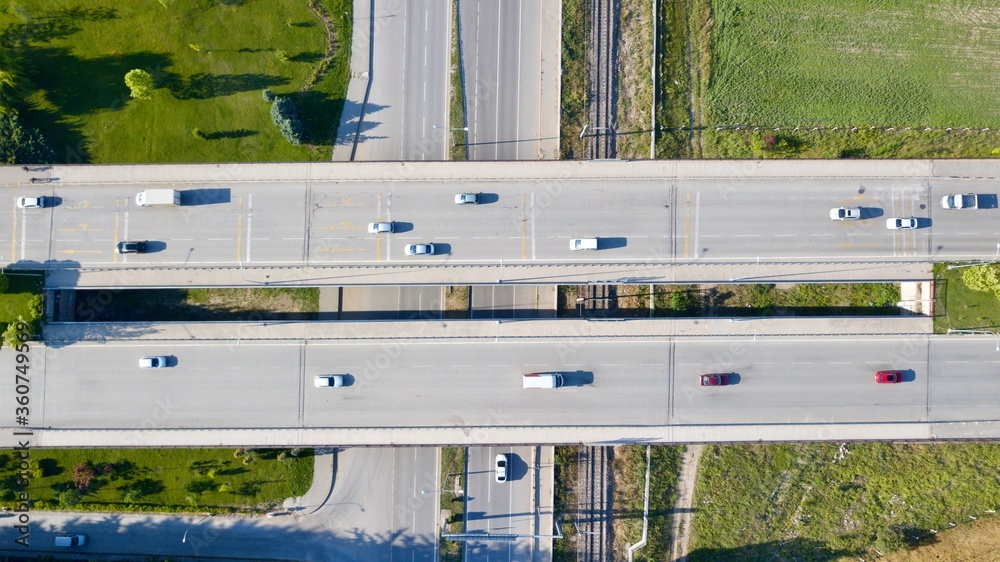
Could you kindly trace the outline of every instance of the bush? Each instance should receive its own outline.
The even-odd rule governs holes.
[[[981,265],[972,267],[966,268],[962,276],[963,281],[968,288],[972,290],[986,292],[998,292],[1000,289],[1000,275],[998,275],[997,269],[988,265]]]
[[[82,498],[82,495],[80,491],[75,489],[67,489],[59,494],[58,498],[59,506],[65,509],[71,508],[79,504]]]
[[[202,140],[206,140],[206,135],[199,128],[196,128],[192,129],[192,136],[198,139]]]
[[[284,138],[293,145],[298,145],[302,143],[303,139],[304,127],[299,115],[298,109],[290,98],[277,96],[275,98],[271,108],[271,114],[272,120],[279,130]]]
[[[265,102],[271,103],[275,101],[276,96],[272,90],[268,89],[264,89],[262,93],[263,98]]]
[[[0,164],[31,164],[50,163],[53,159],[53,152],[39,131],[21,126],[17,113],[13,111],[9,111],[0,116]]]
[[[687,310],[692,307],[693,301],[690,293],[686,290],[676,290],[671,293],[669,308],[674,311],[678,311],[678,312]]]
[[[73,470],[73,475],[72,480],[78,490],[86,490],[93,481],[95,474],[89,462],[84,461],[76,465]]]

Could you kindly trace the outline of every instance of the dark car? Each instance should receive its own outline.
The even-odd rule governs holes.
[[[146,241],[124,241],[118,243],[116,247],[116,252],[119,254],[142,253],[146,253]]]
[[[700,386],[723,386],[728,385],[729,379],[729,374],[723,373],[717,373],[715,374],[705,374],[700,376]]]
[[[902,371],[894,370],[889,370],[885,371],[878,371],[875,376],[876,382],[880,384],[893,384],[903,382],[903,375]]]

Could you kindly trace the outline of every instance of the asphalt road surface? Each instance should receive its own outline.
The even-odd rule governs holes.
[[[843,422],[891,422],[993,419],[1000,396],[1000,358],[993,339],[920,336],[743,337],[518,339],[385,341],[236,342],[154,342],[78,344],[32,351],[32,426],[56,428],[300,428],[566,426]],[[567,387],[551,390],[522,390],[521,374],[546,371],[565,372]],[[697,376],[708,372],[733,372],[735,384],[724,388],[699,388]],[[349,386],[342,388],[314,388],[314,375],[346,373]],[[905,369],[907,381],[897,385],[875,385],[875,370]],[[143,355],[166,355],[171,366],[164,369],[139,369],[136,362]],[[4,395],[13,396],[13,377],[4,384]]]
[[[445,131],[434,127],[446,124],[448,101],[448,74],[450,63],[451,4],[433,0],[374,0],[375,14],[372,53],[373,74],[355,157],[356,161],[388,161],[445,160],[447,148]],[[369,25],[367,14],[357,14],[356,25]]]
[[[184,190],[185,206],[138,208],[134,203],[135,188],[83,186],[48,191],[62,202],[51,209],[14,209],[15,191],[7,195],[12,227],[0,237],[0,247],[9,248],[8,261],[25,267],[37,263],[92,266],[264,265],[403,264],[552,263],[607,262],[684,263],[768,260],[777,261],[989,260],[996,257],[1000,231],[999,210],[945,211],[937,203],[941,194],[970,189],[969,181],[939,180],[930,188],[923,181],[865,180],[863,194],[858,194],[857,180],[743,180],[739,190],[717,181],[700,179],[679,183],[656,181],[587,181],[569,188],[531,181],[448,185],[437,182],[409,182],[404,185],[351,183],[316,185],[243,184],[219,190]],[[837,223],[828,218],[831,207],[862,206],[863,220]],[[149,240],[146,254],[116,255],[113,247],[120,240]],[[915,230],[888,231],[884,219],[895,216],[917,216],[921,227]],[[485,205],[454,205],[454,194],[461,191],[483,191]],[[600,237],[599,251],[569,251],[569,240],[582,237]],[[436,256],[406,256],[405,245],[434,242]],[[379,235],[367,234],[368,222],[396,221],[396,233]],[[994,182],[979,183],[978,192],[998,189]]]
[[[501,2],[477,0],[461,0],[458,4],[462,44],[470,160],[531,160],[543,158],[540,142],[541,49],[540,44],[542,29],[546,22],[543,16],[542,2],[538,0],[517,0]],[[558,27],[554,25],[546,30],[558,33]]]
[[[548,530],[538,533],[531,527],[534,520],[532,496],[534,490],[532,484],[535,475],[530,464],[532,447],[469,447],[468,464],[466,515],[466,532],[496,535],[516,535],[551,534]],[[469,541],[465,543],[464,560],[500,561],[505,560],[516,561],[532,559],[533,539],[523,538],[515,541]],[[495,456],[502,453],[508,455],[508,481],[503,483],[495,482]]]

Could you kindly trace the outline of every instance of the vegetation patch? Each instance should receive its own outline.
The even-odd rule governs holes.
[[[656,80],[656,158],[687,158],[692,156],[689,143],[691,128],[695,121],[691,105],[692,84],[689,69],[689,50],[688,11],[687,7],[693,0],[686,2],[658,2],[656,49],[657,53]]]
[[[885,562],[960,562],[964,561],[995,562],[1000,551],[1000,518],[991,516],[973,521],[966,520],[964,525],[960,525],[955,528],[940,532],[922,541],[919,546],[911,550],[894,553],[881,559]]]
[[[0,505],[15,507],[15,493],[27,492],[34,509],[71,509],[77,511],[90,511],[250,513],[265,511],[287,498],[304,494],[311,485],[313,473],[313,449],[97,449],[51,449],[31,451],[28,486],[18,483],[19,460],[10,452],[0,453]]]
[[[618,285],[601,287],[600,296],[590,296],[596,286],[560,286],[558,296],[558,317],[686,317],[771,316],[798,316],[895,315],[900,313],[896,305],[901,298],[899,285],[892,283],[856,283],[852,284],[806,284],[696,285],[654,285],[650,310],[650,285]]]
[[[996,331],[1000,326],[1000,300],[995,292],[975,290],[969,287],[963,280],[963,276],[970,268],[961,268],[948,270],[946,264],[934,264],[935,283],[934,288],[934,333],[946,333],[949,329],[991,331]],[[1000,275],[1000,267],[994,265],[984,266]]]
[[[577,555],[574,538],[577,534],[572,518],[579,503],[576,488],[578,467],[577,463],[578,455],[578,446],[556,446],[555,450],[554,483],[554,507],[555,521],[559,526],[564,539],[553,540],[553,562],[577,562]]]
[[[618,157],[626,159],[650,159],[651,126],[653,99],[651,76],[652,67],[653,23],[652,4],[643,0],[619,0],[619,30],[617,68],[617,109],[615,139]]]
[[[710,127],[702,132],[705,158],[733,159],[802,158],[987,158],[999,156],[1000,139],[995,132],[977,129],[949,131],[939,128],[928,131],[920,128],[906,128],[889,130],[885,128],[872,128],[804,129],[796,131],[791,128],[759,129],[748,128],[716,130]]]
[[[691,561],[737,560],[784,560],[815,561],[871,559],[876,549],[884,554],[904,549],[913,537],[922,538],[931,535],[930,529],[948,529],[953,522],[966,521],[996,509],[1000,492],[1000,445],[984,443],[920,444],[857,443],[853,444],[707,445],[701,459],[695,496]]]
[[[450,74],[449,109],[449,130],[445,131],[447,140],[450,144],[449,154],[452,160],[467,160],[468,148],[468,131],[463,129],[467,128],[465,109],[464,86],[459,36],[458,17],[458,0],[453,0],[452,5],[451,59]]]
[[[205,2],[198,0],[175,0],[160,2],[113,2],[109,0],[70,3],[47,0],[23,0],[0,14],[0,42],[24,63],[28,110],[22,113],[25,125],[43,131],[56,149],[55,161],[71,163],[188,162],[328,160],[347,84],[350,50],[350,15],[350,0],[276,0],[272,2]],[[308,145],[294,146],[270,123],[269,107],[260,97],[265,87],[294,100],[301,111]],[[142,70],[155,80],[148,99],[132,98],[124,77],[132,70]],[[330,41],[328,26],[337,31]]]
[[[677,484],[683,453],[683,446],[658,446],[650,448],[650,502],[646,546],[637,552],[638,560],[667,560],[669,555],[672,524],[671,514],[677,495]],[[644,503],[645,497],[646,446],[616,446],[614,456],[614,531],[617,552],[626,551],[629,546],[638,542],[642,537]]]
[[[469,319],[471,307],[470,297],[470,286],[448,286],[445,292],[445,307],[444,314],[445,318],[458,318]]]
[[[712,0],[712,74],[707,100],[711,122],[728,125],[745,124],[766,126],[867,125],[896,126],[987,127],[1000,125],[1000,23],[996,18],[996,3],[992,0],[971,0],[959,3],[943,0],[886,3],[869,0],[847,0],[830,4],[806,0]]]
[[[465,495],[454,493],[456,489],[464,491],[466,480],[467,449],[463,447],[442,447],[441,451],[440,492],[440,509],[449,513],[441,533],[464,533],[465,521]],[[465,543],[457,541],[447,541],[439,538],[439,557],[442,562],[461,562],[463,548]]]
[[[585,139],[580,138],[580,134],[588,119],[589,64],[588,57],[590,41],[590,27],[589,0],[562,0],[562,55],[560,139],[560,159],[581,159],[587,157]]]
[[[76,320],[91,322],[141,321],[145,322],[164,321],[250,321],[277,320],[310,320],[316,318],[319,308],[319,288],[240,288],[236,289],[87,290],[77,291]]]
[[[7,346],[17,343],[17,333],[26,333],[36,336],[41,334],[41,326],[44,310],[43,292],[44,282],[44,275],[40,273],[18,272],[0,273],[0,332],[4,332],[4,341]],[[23,322],[29,326],[27,330],[17,327],[18,322]]]

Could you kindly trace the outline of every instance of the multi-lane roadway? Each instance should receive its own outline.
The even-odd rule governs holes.
[[[559,337],[529,337],[506,330],[556,327],[549,320],[467,322],[437,326],[452,337],[410,330],[396,338],[371,339],[359,331],[355,337],[308,337],[309,325],[241,326],[207,338],[191,326],[123,325],[102,335],[113,341],[50,346],[32,351],[32,424],[40,430],[120,430],[101,439],[151,444],[175,434],[171,430],[215,429],[211,439],[247,439],[254,431],[276,429],[302,430],[297,440],[326,429],[355,431],[353,438],[369,443],[423,443],[428,439],[459,443],[484,438],[476,428],[492,429],[487,442],[574,442],[592,439],[591,428],[642,428],[668,442],[670,427],[775,424],[766,437],[780,436],[783,424],[872,424],[872,437],[892,434],[885,424],[992,421],[1000,398],[1000,359],[994,337],[962,338],[919,335],[821,335],[823,321],[794,321],[769,337],[769,322],[683,321],[674,326],[690,325],[723,333],[737,326],[740,336],[594,336],[587,321],[560,321]],[[523,390],[521,374],[542,371],[562,371],[568,386],[551,390]],[[737,384],[723,388],[699,388],[698,374],[731,371]],[[897,385],[876,385],[873,373],[884,368],[905,370],[907,381]],[[346,373],[349,385],[344,388],[314,388],[313,376]],[[138,358],[149,355],[167,355],[171,366],[165,369],[138,369]],[[600,330],[645,330],[631,322],[600,325]],[[819,335],[793,336],[799,330],[814,329]],[[264,334],[277,338],[272,341],[246,339]],[[70,436],[52,435],[50,445]],[[192,431],[185,438],[199,439],[200,431]],[[379,328],[388,335],[393,324]]]
[[[766,275],[774,266],[823,262],[840,264],[825,270],[828,279],[859,277],[859,264],[912,263],[952,260],[988,260],[995,257],[1000,231],[995,203],[1000,182],[991,179],[749,177],[738,181],[703,178],[582,179],[560,182],[523,178],[504,180],[317,181],[285,183],[270,181],[173,184],[183,193],[184,206],[137,208],[133,198],[145,185],[48,184],[7,190],[11,224],[0,240],[7,262],[26,267],[40,265],[73,270],[68,279],[56,279],[58,285],[87,284],[76,270],[115,271],[115,285],[150,285],[141,276],[163,283],[192,284],[192,268],[212,270],[231,284],[264,284],[270,276],[249,274],[246,268],[278,268],[299,273],[303,267],[365,266],[345,276],[302,276],[296,283],[392,283],[416,274],[426,276],[422,281],[456,282],[488,272],[492,283],[514,268],[557,265],[571,268],[554,277],[538,270],[541,282],[573,282],[586,275],[610,275],[608,265],[631,264],[641,273],[642,267],[754,263],[753,275]],[[973,211],[941,210],[939,197],[954,192],[976,192],[995,204]],[[48,195],[60,204],[48,209],[15,209],[13,200],[20,195]],[[147,254],[122,256],[113,253],[116,241],[149,240]],[[828,218],[831,207],[860,206],[864,219],[838,223]],[[918,216],[922,228],[900,231],[886,229],[885,218]],[[598,251],[570,251],[569,240],[582,237],[600,238]],[[454,205],[454,194],[467,191],[483,192],[483,205]],[[405,246],[416,243],[434,243],[436,256],[406,256]],[[397,231],[379,236],[367,233],[368,222],[394,221]],[[885,267],[877,274],[892,279],[892,267]],[[682,282],[661,275],[652,282]],[[401,278],[382,276],[392,270]]]

